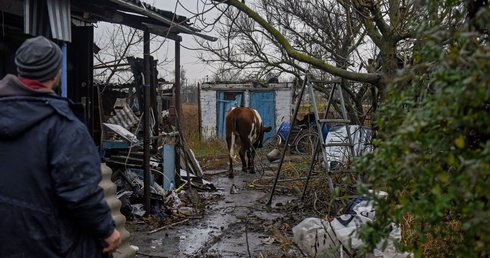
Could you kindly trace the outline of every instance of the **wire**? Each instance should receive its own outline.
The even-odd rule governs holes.
[[[165,178],[166,178],[169,183],[171,180],[171,179],[167,177],[164,173],[158,170],[150,168],[152,169],[149,170],[156,172],[160,174]]]

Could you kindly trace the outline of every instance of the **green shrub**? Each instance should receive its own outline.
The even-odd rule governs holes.
[[[376,151],[359,159],[355,169],[367,175],[370,188],[385,190],[390,194],[388,199],[379,201],[376,212],[376,222],[362,232],[362,237],[373,247],[387,232],[387,226],[391,220],[402,225],[407,216],[412,219],[404,225],[404,247],[419,257],[480,257],[490,255],[490,70],[490,48],[488,44],[488,35],[476,32],[464,25],[452,30],[440,25],[422,31],[418,38],[420,48],[413,53],[414,63],[391,86],[376,123],[379,129],[379,138],[375,141]],[[483,9],[476,21],[488,25],[489,17],[488,7]]]

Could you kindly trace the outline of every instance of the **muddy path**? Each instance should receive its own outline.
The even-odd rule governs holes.
[[[275,192],[271,205],[266,205],[269,200],[274,174],[272,170],[257,174],[245,174],[239,171],[234,179],[227,178],[226,174],[215,171],[205,171],[205,177],[219,190],[212,192],[198,192],[200,203],[205,203],[204,207],[198,208],[191,214],[172,214],[171,219],[163,223],[150,223],[141,219],[136,219],[127,222],[126,227],[131,234],[130,243],[138,248],[137,257],[306,257],[292,242],[292,233],[291,228],[308,216],[314,216],[303,209],[297,202],[301,195],[297,189],[291,189],[284,187]]]

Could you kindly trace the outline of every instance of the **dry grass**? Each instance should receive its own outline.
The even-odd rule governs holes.
[[[226,155],[227,151],[226,144],[218,138],[215,138],[207,141],[201,140],[201,133],[199,130],[199,117],[197,104],[183,104],[182,107],[181,132],[185,140],[188,147],[193,150],[203,169],[211,170],[212,169],[222,169],[227,168],[228,160]]]
[[[437,234],[440,236],[435,237],[434,234],[428,233],[424,235],[425,239],[425,243],[421,244],[422,249],[422,253],[423,257],[431,257],[440,258],[447,257],[447,253],[444,251],[450,249],[450,245],[456,243],[461,242],[463,237],[464,237],[462,233],[460,234],[457,233],[453,234],[447,234],[443,238],[439,234],[442,232],[464,232],[461,228],[461,223],[456,220],[447,220],[441,227],[437,228],[435,234]],[[407,246],[411,246],[414,242],[421,241],[417,235],[416,229],[412,227],[415,218],[411,215],[406,215],[401,223],[401,228],[403,233],[402,240],[403,244]]]
[[[199,135],[200,133],[198,130],[199,121],[198,106],[196,105],[187,104],[183,104],[182,107],[182,111],[181,126],[182,132],[186,140],[190,143],[194,142],[194,141],[199,139]]]

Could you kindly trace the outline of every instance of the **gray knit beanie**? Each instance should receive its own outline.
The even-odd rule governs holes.
[[[26,39],[16,52],[15,62],[17,66],[18,75],[23,78],[44,82],[51,80],[56,76],[61,68],[62,60],[62,52],[58,45],[43,36],[37,36],[37,37]]]

